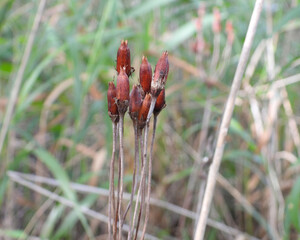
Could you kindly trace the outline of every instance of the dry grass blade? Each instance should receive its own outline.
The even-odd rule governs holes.
[[[205,230],[208,216],[212,199],[216,181],[216,178],[223,155],[224,145],[234,107],[236,96],[241,84],[243,75],[250,52],[250,51],[255,34],[257,26],[259,20],[263,5],[264,0],[257,0],[252,14],[249,26],[239,61],[235,74],[232,85],[225,108],[219,132],[217,139],[217,143],[212,163],[209,171],[206,189],[200,214],[195,233],[194,239],[201,240],[204,238]]]
[[[198,218],[196,213],[173,204],[172,203],[150,197],[150,204],[152,205],[186,217],[192,219]],[[8,171],[7,175],[8,175],[14,182],[16,178],[29,181],[48,185],[58,187],[60,183],[55,179],[29,174],[19,173],[21,172]],[[252,240],[258,240],[256,238],[224,224],[211,219],[207,220],[208,225],[218,230],[233,236],[243,236],[247,237]],[[109,190],[81,184],[70,182],[70,188],[77,191],[81,193],[91,194],[95,194],[108,197],[109,195]],[[124,192],[124,200],[130,200],[131,194]],[[139,198],[135,197],[134,201],[140,202]]]
[[[71,208],[74,208],[75,206],[74,202],[71,201],[52,192],[33,183],[24,179],[13,172],[8,172],[9,177],[15,182],[16,182],[33,190],[40,194],[41,194],[51,199]],[[102,222],[108,223],[110,219],[106,216],[102,214],[90,209],[85,206],[80,206],[80,211],[86,215]],[[146,238],[150,240],[158,240],[158,238],[148,234],[146,234]],[[122,230],[129,232],[129,227],[128,225],[124,225]],[[137,233],[140,235],[141,233],[142,232]]]

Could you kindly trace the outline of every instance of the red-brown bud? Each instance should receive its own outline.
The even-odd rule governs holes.
[[[205,13],[205,6],[206,5],[202,4],[199,6],[198,13],[198,17],[196,21],[196,28],[198,31],[202,31],[203,20]]]
[[[151,103],[151,99],[152,99],[150,94],[146,94],[146,95],[142,103],[139,113],[138,118],[138,122],[139,128],[143,129],[145,125],[147,120],[148,113],[150,109]]]
[[[123,113],[124,114],[127,110],[127,109],[129,102],[129,93],[130,89],[128,76],[127,76],[125,72],[125,68],[121,68],[120,73],[117,78],[116,97],[118,101],[117,102],[119,113]]]
[[[148,93],[150,93],[151,87],[152,73],[152,69],[150,64],[145,56],[143,56],[139,74],[140,76],[140,84],[145,94]]]
[[[214,8],[213,12],[214,16],[213,27],[213,32],[216,33],[220,33],[221,29],[221,17],[220,12],[218,8]]]
[[[130,95],[129,110],[129,114],[130,116],[134,121],[137,120],[142,103],[142,98],[139,87],[140,86],[134,85]]]
[[[234,40],[234,35],[233,26],[231,21],[227,21],[226,24],[226,28],[227,38],[230,44],[232,44]]]
[[[125,67],[126,70],[125,71],[127,75],[128,76],[132,75],[130,74],[135,70],[132,70],[131,65],[130,54],[130,50],[128,46],[128,41],[126,40],[125,42],[123,39],[117,53],[117,64],[116,69],[118,73],[119,74],[120,74],[120,70]]]
[[[116,90],[115,86],[113,82],[109,82],[109,87],[107,93],[108,109],[108,113],[110,117],[113,122],[118,122],[119,118],[118,107],[117,109],[116,100]]]
[[[169,70],[168,53],[169,52],[165,51],[160,58],[157,63],[155,68],[153,78],[151,84],[151,95],[157,98],[162,89],[164,89],[165,85],[168,75]]]
[[[165,101],[165,89],[163,89],[160,93],[158,97],[157,98],[154,109],[153,113],[156,115],[158,115],[162,109],[166,106]]]

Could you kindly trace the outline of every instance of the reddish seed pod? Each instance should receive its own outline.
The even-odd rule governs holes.
[[[137,120],[142,103],[142,98],[139,87],[138,85],[134,85],[130,95],[129,110],[129,114],[133,121]]]
[[[142,57],[142,62],[140,68],[139,77],[140,75],[140,84],[145,94],[148,93],[150,93],[151,88],[152,72],[152,68],[150,64],[145,56]]]
[[[110,117],[113,122],[118,122],[119,118],[118,107],[117,109],[116,100],[116,90],[115,86],[113,82],[109,82],[109,85],[107,93],[108,109],[108,113]]]
[[[127,109],[129,102],[129,93],[130,89],[128,76],[127,76],[125,72],[125,68],[121,68],[120,73],[117,78],[116,97],[118,101],[117,102],[119,113],[123,113],[124,114],[127,110]]]
[[[132,71],[131,66],[130,54],[130,50],[128,46],[128,41],[126,40],[125,42],[123,39],[117,53],[117,64],[116,69],[119,75],[121,70],[121,69],[125,67],[127,76],[130,76]]]
[[[150,110],[151,100],[151,96],[150,94],[146,94],[146,95],[143,101],[139,112],[138,119],[138,124],[139,128],[143,129],[146,123],[147,118],[149,110]]]
[[[155,114],[153,115],[158,115],[163,108],[165,108],[166,105],[165,100],[165,89],[163,89],[160,93],[158,97],[157,98],[154,109],[153,113]]]
[[[168,53],[169,52],[165,51],[160,58],[157,63],[155,68],[153,78],[151,84],[151,95],[155,97],[159,97],[158,96],[163,88],[164,90],[165,84],[168,76],[169,68]]]
[[[213,12],[214,16],[213,27],[213,32],[216,33],[220,33],[221,29],[221,17],[220,12],[218,8],[214,8]]]
[[[227,21],[226,24],[226,28],[227,38],[230,44],[232,44],[234,40],[234,35],[233,26],[231,21]]]

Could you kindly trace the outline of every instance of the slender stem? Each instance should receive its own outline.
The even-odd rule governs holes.
[[[135,142],[135,155],[134,166],[132,184],[132,188],[130,200],[127,207],[123,217],[123,223],[125,220],[126,216],[128,212],[131,207],[133,201],[133,197],[135,194],[137,186],[137,174],[136,174],[138,162],[139,160],[139,139],[138,132],[137,121],[133,121],[134,128]],[[132,216],[132,211],[130,211],[130,227],[132,222],[131,220]]]
[[[137,196],[136,201],[134,212],[133,219],[132,227],[130,233],[130,237],[133,233],[136,220],[138,207],[139,201],[141,194],[141,188],[142,180],[140,180],[140,182]],[[141,175],[142,177],[144,170],[145,172],[145,166],[144,161],[142,148],[143,144],[142,134],[142,130],[139,130],[139,136],[141,152],[141,164],[142,166]],[[128,239],[130,239],[129,237]]]
[[[224,111],[224,113],[218,135],[216,147],[212,163],[210,167],[208,177],[207,184],[203,201],[203,205],[201,211],[199,215],[199,219],[195,233],[194,239],[201,240],[204,238],[205,230],[208,216],[211,204],[216,181],[219,168],[222,159],[224,148],[225,139],[227,134],[228,130],[234,107],[235,100],[242,81],[242,79],[253,41],[255,34],[261,11],[263,6],[263,0],[256,0],[255,6],[252,15],[247,33],[241,54],[237,68],[235,74],[230,92]]]
[[[151,144],[149,157],[149,161],[148,178],[148,185],[147,192],[146,207],[145,220],[141,238],[143,240],[145,235],[148,222],[149,218],[150,202],[151,185],[152,169],[153,152],[153,148],[155,136],[157,121],[157,115],[154,114],[153,129]]]
[[[142,161],[143,166],[142,170],[140,186],[138,187],[140,188],[139,191],[141,191],[141,201],[140,208],[137,225],[136,230],[135,239],[137,239],[137,235],[139,227],[144,203],[145,199],[145,182],[147,163],[147,150],[148,140],[149,126],[149,122],[151,115],[150,111],[151,111],[151,105],[150,107],[150,108],[147,119],[148,119],[145,128],[144,133],[143,152],[143,159],[142,157],[143,163]],[[151,104],[152,106],[153,101],[152,100]],[[152,113],[154,108],[154,106],[152,109]],[[155,107],[155,103],[154,101],[154,105]]]
[[[132,198],[135,194],[137,189],[138,176],[139,170],[139,141],[141,138],[141,131],[137,126],[137,122],[136,120],[134,124],[135,136],[135,163],[136,173],[135,175],[133,184],[134,186],[133,192],[131,194],[131,205],[133,200]],[[132,239],[131,238],[132,232],[131,230],[135,222],[133,220],[132,215],[134,211],[133,207],[132,210],[130,213],[130,225],[129,223],[130,230],[128,234],[128,240]]]
[[[111,239],[111,232],[112,224],[111,220],[112,216],[112,212],[115,212],[115,202],[114,183],[114,164],[115,160],[116,144],[117,127],[117,123],[115,121],[113,124],[113,143],[112,156],[110,164],[110,175],[109,194],[108,213],[109,219],[108,226],[109,240]],[[111,209],[112,211],[111,213]]]
[[[120,148],[120,182],[119,201],[118,209],[119,223],[119,240],[123,239],[122,238],[122,222],[123,222],[121,210],[123,195],[123,187],[124,169],[124,145],[123,141],[124,125],[124,114],[120,114],[119,132]]]
[[[119,199],[120,193],[120,186],[121,170],[121,165],[120,156],[119,154],[118,165],[118,184],[117,201],[115,213],[114,229],[114,233],[113,238],[115,240],[117,239],[117,234],[118,226],[117,228],[119,217],[119,209],[120,197]]]

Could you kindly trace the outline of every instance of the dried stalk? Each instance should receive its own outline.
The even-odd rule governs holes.
[[[54,192],[52,192],[38,185],[26,180],[20,175],[20,176],[14,172],[9,172],[8,174],[11,179],[15,182],[20,184],[41,194],[45,196],[49,199],[51,199],[71,208],[75,208],[76,206],[74,202],[58,195]],[[88,208],[88,207],[82,205],[78,207],[80,211],[81,212],[87,216],[91,217],[105,223],[107,223],[109,220],[107,216]],[[158,240],[158,238],[154,236],[147,234],[146,238],[150,240]],[[125,224],[124,223],[123,230],[127,232],[129,231],[129,226]],[[107,195],[108,195],[108,191],[106,190],[107,191]],[[140,236],[141,232],[139,232]],[[59,186],[59,184],[56,185]]]
[[[263,0],[256,0],[255,6],[252,14],[249,26],[239,61],[235,74],[230,92],[224,111],[224,113],[218,135],[216,147],[212,163],[209,171],[207,184],[203,201],[203,205],[201,211],[199,215],[199,219],[195,233],[194,239],[201,240],[204,238],[205,230],[208,216],[211,204],[216,181],[217,176],[220,164],[222,159],[224,147],[225,140],[228,130],[234,107],[235,100],[242,81],[243,74],[246,66],[252,44],[255,34],[258,22],[263,5]]]
[[[137,121],[133,121],[134,128],[135,142],[135,154],[134,167],[132,185],[133,187],[131,193],[130,200],[126,209],[125,214],[124,212],[123,222],[125,222],[125,219],[128,212],[133,202],[133,198],[136,192],[137,184],[137,180],[138,176],[137,172],[139,171],[139,133]],[[129,220],[130,218],[130,223],[129,225],[131,229],[132,221],[132,211],[130,211],[130,215]],[[131,236],[131,232],[129,232],[128,237],[129,240]]]
[[[147,162],[147,147],[148,143],[149,125],[149,120],[147,120],[147,121],[144,132],[144,137],[143,148],[141,148],[143,154],[143,158],[142,165],[143,163],[142,169],[140,187],[139,185],[139,190],[141,194],[141,201],[138,219],[137,224],[135,238],[133,239],[137,239],[137,235],[139,227],[144,204],[145,200],[145,186]],[[152,102],[151,103],[151,104],[147,119],[151,119],[149,118],[149,114],[151,110]],[[154,108],[153,106],[152,110],[152,112]],[[154,105],[155,107],[155,103],[154,101]]]
[[[131,229],[128,236],[128,240],[130,240],[133,233],[136,220],[137,215],[138,205],[141,200],[139,200],[141,195],[141,188],[142,180],[140,180],[139,188],[138,189],[138,193],[136,198],[136,202],[134,210],[133,221],[131,227]],[[142,177],[144,170],[145,172],[145,166],[143,154],[142,148],[143,146],[142,129],[140,129],[139,132],[139,136],[141,152],[141,164],[142,166],[141,175]],[[141,204],[140,205],[141,207]]]
[[[113,124],[113,144],[112,155],[110,165],[110,177],[109,192],[108,215],[109,219],[108,226],[109,239],[111,239],[111,230],[112,226],[111,222],[112,216],[112,212],[115,213],[116,206],[115,205],[115,200],[114,181],[114,174],[115,156],[116,150],[117,132],[117,124],[115,121]],[[115,228],[113,225],[113,232]]]
[[[157,115],[155,114],[154,113],[153,130],[151,144],[149,158],[148,178],[148,185],[147,192],[146,207],[145,220],[141,238],[143,240],[145,235],[148,222],[149,218],[150,202],[151,185],[152,171],[153,150],[155,135],[156,131],[157,119]]]
[[[22,185],[23,181],[26,180],[33,184],[32,182],[40,183],[56,187],[60,186],[59,182],[55,179],[29,174],[25,174],[20,172],[8,171],[7,174],[10,179],[19,183]],[[179,215],[183,215],[191,219],[196,219],[197,215],[196,213],[173,204],[172,203],[150,197],[150,204],[157,207],[161,208]],[[94,194],[107,197],[109,194],[109,190],[102,188],[95,187],[87,185],[70,182],[70,188],[81,193],[86,194],[86,193],[90,194]],[[230,227],[224,224],[208,218],[207,224],[210,226],[225,233],[238,236],[244,235],[248,237],[249,239],[253,239],[257,240],[257,238],[250,236],[245,233],[241,232],[238,230]],[[130,193],[124,193],[124,199],[130,201]],[[127,231],[125,225],[124,223],[124,230]],[[50,200],[51,196],[46,195]],[[134,201],[138,200],[135,196]],[[35,188],[32,189],[35,190]]]
[[[120,167],[119,172],[120,170],[119,189],[119,194],[118,198],[119,200],[118,209],[119,227],[119,240],[123,239],[122,238],[122,228],[123,222],[121,210],[122,205],[123,193],[123,187],[124,169],[124,144],[123,140],[124,128],[124,113],[122,114],[120,113],[119,131],[120,149]]]

